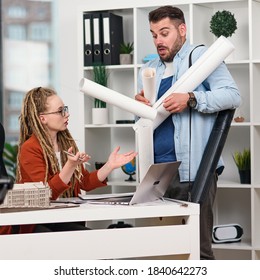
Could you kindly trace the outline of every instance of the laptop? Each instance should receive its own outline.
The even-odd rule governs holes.
[[[91,195],[86,194],[84,195],[80,194],[79,197],[89,203],[96,204],[111,204],[128,205],[132,205],[142,203],[152,202],[157,200],[162,199],[169,185],[172,180],[178,173],[178,168],[181,162],[177,160],[176,162],[162,163],[153,164],[149,167],[147,172],[143,179],[137,187],[136,191],[133,193],[128,193],[97,195]]]

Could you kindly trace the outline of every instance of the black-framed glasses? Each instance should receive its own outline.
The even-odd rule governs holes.
[[[53,112],[41,113],[41,115],[57,114],[59,114],[63,117],[67,114],[65,113],[69,113],[69,111],[68,106],[64,106],[64,107],[57,111]]]

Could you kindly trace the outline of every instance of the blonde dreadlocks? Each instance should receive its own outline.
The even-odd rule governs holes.
[[[47,183],[49,167],[54,174],[60,171],[58,160],[56,156],[52,141],[46,129],[42,124],[39,118],[40,113],[44,112],[46,109],[47,98],[57,94],[54,90],[47,88],[39,87],[31,90],[27,93],[24,99],[21,113],[20,118],[20,134],[18,146],[18,151],[17,170],[16,179],[18,182],[22,180],[19,157],[20,153],[21,145],[27,140],[34,134],[37,138],[42,148],[46,166],[44,182]],[[69,147],[73,147],[74,153],[78,152],[77,146],[68,129],[58,132],[57,137],[58,144],[61,151],[69,150]],[[63,196],[69,197],[73,196],[74,187],[76,180],[80,180],[82,176],[82,167],[80,166],[75,169],[74,173],[71,179],[71,188],[64,193]],[[61,163],[63,167],[68,157],[62,152],[61,152]]]

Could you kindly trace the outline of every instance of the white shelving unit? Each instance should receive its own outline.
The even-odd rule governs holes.
[[[213,245],[217,259],[260,259],[260,220],[257,215],[260,211],[260,173],[257,168],[260,164],[259,152],[260,142],[260,116],[259,109],[260,97],[259,93],[260,89],[260,39],[257,35],[260,24],[260,0],[198,1],[180,0],[175,2],[164,0],[160,2],[153,0],[140,1],[136,0],[122,1],[105,1],[97,0],[90,5],[88,1],[78,0],[74,5],[66,3],[65,8],[71,13],[70,17],[77,29],[77,42],[78,60],[69,71],[78,73],[77,82],[83,77],[92,77],[91,67],[83,67],[83,36],[82,13],[87,12],[108,10],[123,17],[124,35],[124,40],[134,42],[134,54],[133,65],[119,65],[108,66],[109,74],[109,87],[130,97],[134,97],[137,92],[137,74],[144,57],[148,54],[156,53],[149,30],[148,13],[160,5],[174,5],[179,7],[184,11],[188,30],[188,39],[192,43],[210,45],[214,42],[215,38],[209,30],[209,23],[212,15],[219,10],[228,10],[234,13],[238,27],[234,35],[229,39],[235,46],[234,55],[225,61],[239,87],[242,98],[242,106],[237,110],[236,115],[242,115],[246,121],[242,123],[232,123],[226,144],[224,148],[223,155],[226,167],[219,179],[218,189],[215,207],[215,224],[221,224],[238,223],[243,227],[244,231],[242,242],[218,245]],[[133,120],[134,116],[117,108],[109,106],[110,124],[103,126],[92,126],[91,121],[91,109],[93,105],[93,100],[78,92],[78,96],[73,98],[78,107],[78,136],[81,147],[90,153],[92,157],[92,167],[95,161],[105,161],[111,150],[117,145],[121,145],[123,151],[135,148],[135,136],[131,125],[117,125],[115,120],[122,119]],[[232,157],[233,152],[246,148],[251,148],[251,185],[240,185],[238,172]],[[109,179],[110,185],[117,190],[128,191],[128,187],[133,188],[135,184],[129,184],[124,181],[127,177],[119,168]],[[64,1],[59,0],[63,13],[61,22],[66,23],[64,12]],[[66,73],[61,75],[63,79],[71,77]],[[61,72],[63,72],[62,66],[67,67],[64,61],[61,65]]]

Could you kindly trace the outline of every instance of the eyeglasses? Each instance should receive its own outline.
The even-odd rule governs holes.
[[[41,113],[41,115],[57,114],[59,114],[63,117],[67,114],[65,113],[69,113],[69,111],[68,106],[64,106],[63,108],[57,111],[53,112]]]

